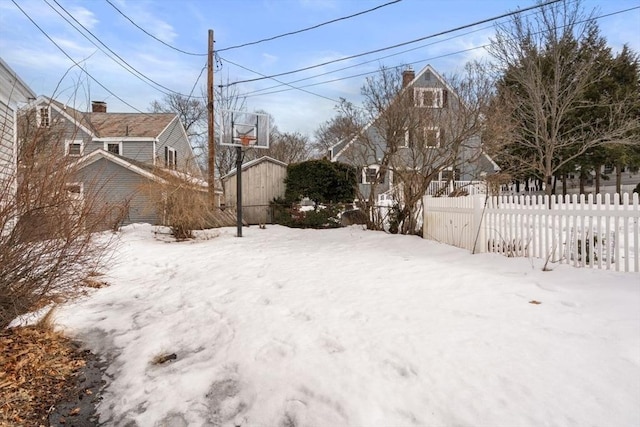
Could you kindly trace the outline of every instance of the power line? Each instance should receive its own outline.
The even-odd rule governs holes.
[[[282,82],[275,79],[272,79],[277,82],[290,87],[288,90],[298,90],[333,102],[338,103],[339,101],[325,96],[305,90],[299,87],[295,87],[287,83]],[[222,58],[224,60],[234,65],[247,71],[249,71],[259,75],[263,75],[255,70],[252,70],[239,64],[233,62]],[[224,87],[224,85],[219,85],[220,88]]]
[[[169,44],[158,38],[140,26],[136,23],[123,12],[118,8],[109,0],[105,0],[108,4],[112,6],[117,12],[139,29],[147,35],[152,38],[166,46],[181,53],[194,56],[207,56],[207,53],[195,53],[182,50]]]
[[[313,26],[298,30],[259,40],[216,50],[219,52],[235,49],[252,45],[258,44],[263,42],[270,41],[280,38],[288,36],[297,34],[318,28],[329,24],[345,20],[371,12],[393,4],[398,3],[403,0],[394,0],[367,10],[350,15],[324,22]]]
[[[169,92],[158,91],[166,95],[170,94],[167,92],[186,97],[192,97],[180,93],[169,88],[153,80],[135,68],[103,42],[80,22],[60,4],[57,0],[53,0],[59,8],[63,11],[81,27],[105,48],[119,59],[122,63],[119,63],[72,23],[46,0],[43,0],[46,4],[60,16],[85,38],[100,50],[108,57],[128,72],[154,89],[159,90],[152,85],[155,85]],[[126,66],[126,67],[122,64],[123,62]]]
[[[409,41],[382,48],[377,49],[349,56],[294,70],[262,77],[237,81],[229,84],[232,85],[256,81],[292,74],[312,69],[347,60],[404,46],[421,41],[447,34],[478,25],[504,18],[530,10],[537,9],[563,0],[551,0],[544,3],[531,6],[527,8],[511,12],[458,27]]]
[[[17,3],[16,0],[11,0],[14,5],[24,14],[35,27],[39,29],[48,40],[54,45],[70,60],[88,76],[101,87],[110,94],[134,110],[140,113],[147,114],[132,105],[117,95],[105,86],[88,72],[77,62],[48,35]]]
[[[280,93],[295,89],[299,89],[327,84],[378,73],[378,70],[371,71],[334,79],[324,81],[302,86],[294,87],[291,84],[315,78],[329,74],[369,63],[395,55],[393,54],[347,67],[323,73],[313,76],[255,91],[243,94],[244,97],[252,97]],[[407,65],[415,65],[438,59],[488,47],[489,43],[483,45],[448,53],[416,61],[391,68],[395,69],[403,67]],[[577,23],[582,23],[600,19],[615,15],[632,11],[640,8],[640,6],[634,7],[609,13],[576,22]],[[259,93],[260,92],[279,87],[284,85],[289,86],[294,89],[283,89],[269,92]]]

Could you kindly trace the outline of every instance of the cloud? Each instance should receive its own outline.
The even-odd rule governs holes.
[[[68,9],[69,13],[85,27],[90,30],[94,28],[99,21],[94,14],[94,13],[87,9],[82,7],[73,7],[75,8]]]
[[[262,56],[263,59],[262,63],[262,67],[266,67],[270,66],[274,64],[278,61],[278,56],[272,55],[267,53],[263,53]]]
[[[153,13],[155,9],[154,3],[145,1],[126,1],[121,1],[118,8],[134,22],[159,39],[167,43],[174,41],[178,35],[175,31],[173,26]]]

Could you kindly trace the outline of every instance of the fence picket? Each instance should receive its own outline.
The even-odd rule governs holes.
[[[555,261],[576,266],[640,273],[640,229],[640,207],[638,194],[611,197],[606,194],[586,197],[582,195],[563,196],[509,196],[425,197],[423,201],[424,211],[423,237],[468,249],[474,252],[494,252],[509,256],[544,258],[551,257]]]

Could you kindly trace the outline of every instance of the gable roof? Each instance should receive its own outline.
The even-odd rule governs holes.
[[[150,165],[127,158],[110,152],[103,149],[97,149],[79,159],[70,165],[70,167],[77,167],[81,169],[90,165],[98,160],[103,159],[114,163],[152,181],[163,184],[167,183],[166,178],[174,177],[181,179],[194,186],[202,188],[204,192],[208,186],[207,182],[196,177],[191,176],[177,171],[157,168]],[[220,189],[216,188],[216,193],[221,193]]]
[[[401,93],[413,87],[418,80],[428,71],[438,80],[451,95],[459,99],[458,95],[442,76],[429,64],[425,65],[419,72],[415,74],[414,78],[402,88]],[[373,119],[367,123],[359,133],[348,141],[341,140],[331,146],[329,149],[331,161],[335,162],[351,144],[355,142],[359,135],[367,131],[367,129],[378,119],[378,115]],[[337,147],[339,149],[335,155],[334,151]]]
[[[177,119],[177,115],[173,113],[84,113],[95,133],[96,137],[118,137],[125,136],[129,137],[154,138],[158,137],[169,124]]]
[[[274,159],[268,156],[263,156],[263,157],[256,159],[250,161],[242,164],[242,171],[243,171],[264,162],[269,162],[287,168],[288,164],[276,159]],[[228,173],[221,177],[221,179],[225,179],[236,174],[237,172],[237,167],[228,172]]]
[[[125,137],[134,138],[153,139],[158,137],[174,120],[178,120],[178,115],[174,113],[106,113],[82,112],[58,101],[41,95],[31,104],[36,105],[45,103],[51,106],[70,121],[74,122],[85,132],[95,138]]]

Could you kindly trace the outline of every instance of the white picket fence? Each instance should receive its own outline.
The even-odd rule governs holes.
[[[621,199],[619,195],[559,196],[497,196],[437,197],[425,196],[423,200],[424,212],[423,237],[467,249],[474,252],[493,252],[511,256],[541,258],[577,266],[606,269],[628,272],[640,272],[640,208],[638,194],[634,193],[631,197],[625,193]]]

